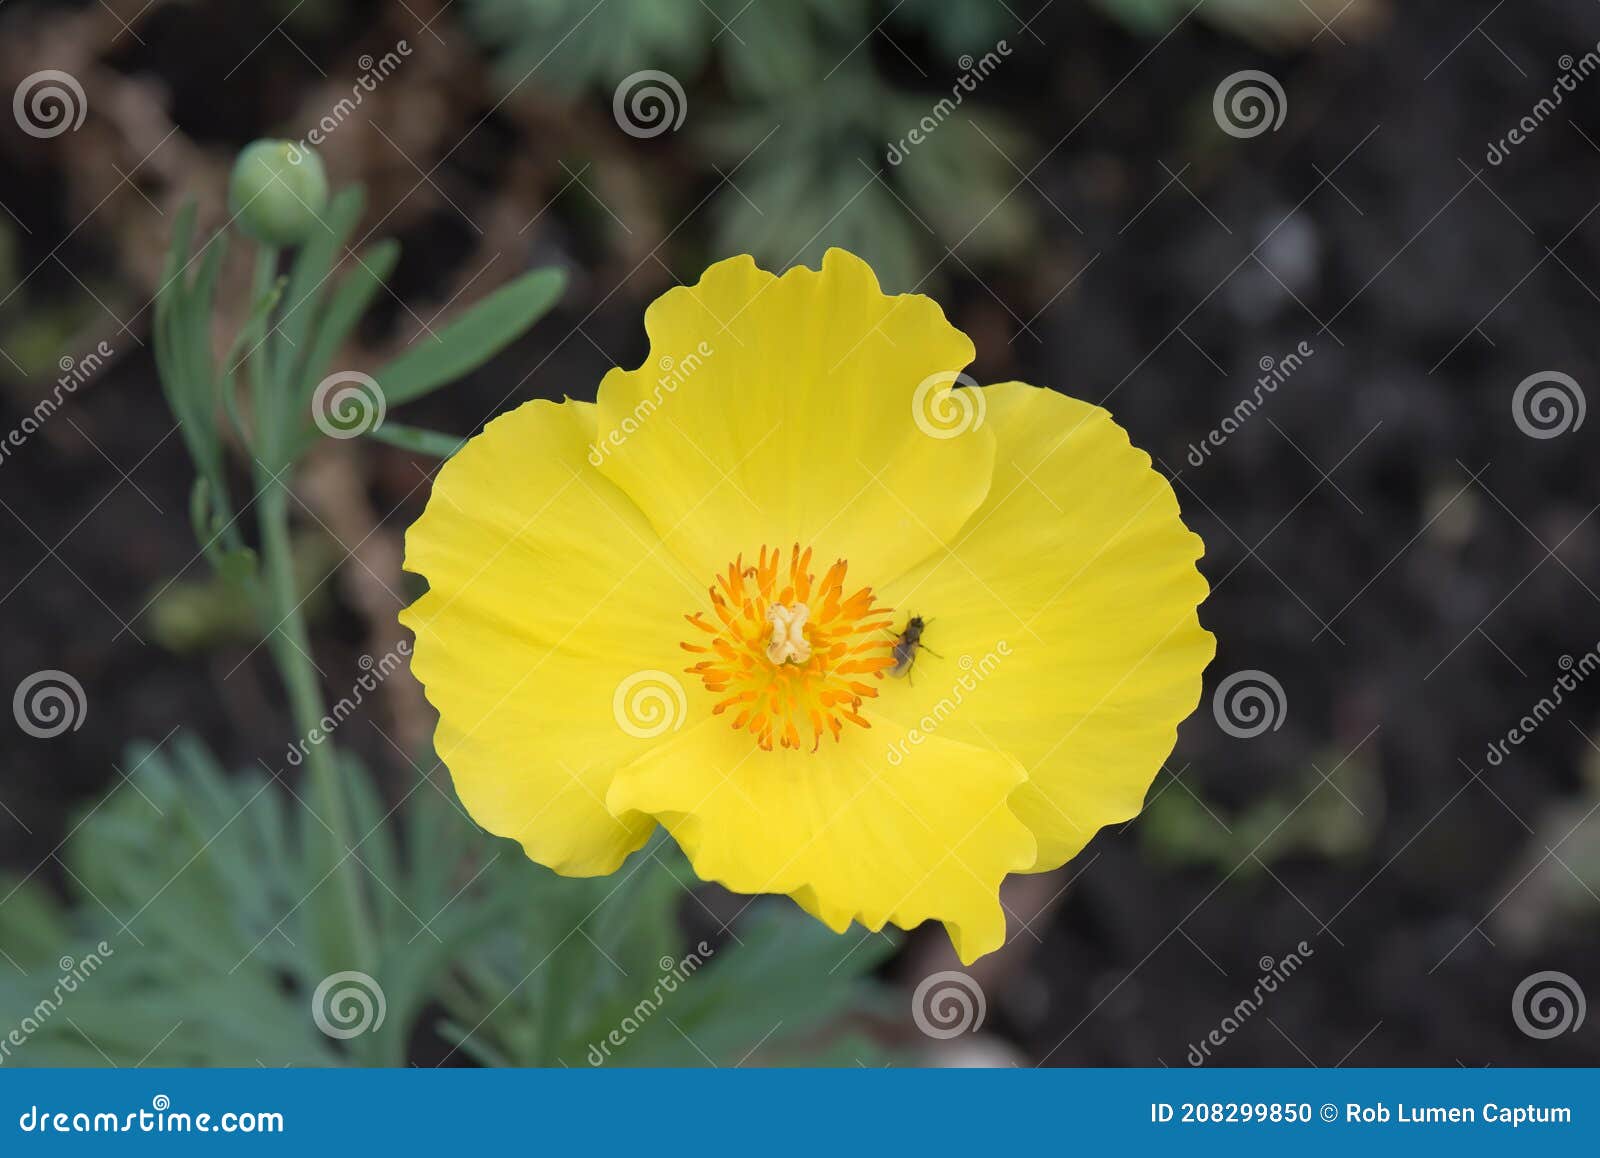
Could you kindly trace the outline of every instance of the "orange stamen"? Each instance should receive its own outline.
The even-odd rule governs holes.
[[[737,707],[731,726],[751,734],[762,749],[801,748],[808,731],[811,751],[817,750],[825,733],[837,740],[842,736],[841,721],[871,727],[859,710],[864,700],[877,697],[877,688],[859,679],[867,674],[879,679],[893,665],[890,608],[876,606],[870,587],[845,596],[846,560],[837,560],[818,581],[811,571],[812,549],[793,545],[787,567],[783,567],[780,549],[761,547],[756,566],[745,566],[741,554],[709,589],[712,617],[698,611],[685,618],[711,637],[706,643],[682,643],[683,649],[704,658],[686,669],[720,697],[712,711],[719,715]]]

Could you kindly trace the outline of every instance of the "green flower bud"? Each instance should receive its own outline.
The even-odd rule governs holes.
[[[243,231],[265,244],[284,246],[299,244],[307,238],[323,214],[328,200],[328,182],[323,164],[314,150],[289,141],[262,139],[250,144],[240,153],[232,171],[229,188],[229,208]]]

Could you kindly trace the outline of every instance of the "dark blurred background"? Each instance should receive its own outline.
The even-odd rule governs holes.
[[[250,621],[199,564],[185,513],[192,472],[154,376],[150,304],[177,207],[198,196],[207,229],[221,225],[232,155],[259,135],[301,139],[320,124],[332,182],[368,186],[363,236],[400,239],[401,263],[346,363],[369,366],[528,268],[557,263],[573,278],[561,307],[489,366],[405,411],[403,420],[461,435],[527,398],[592,397],[604,371],[644,357],[643,306],[736,251],[779,269],[841,244],[872,260],[887,289],[932,293],[976,343],[979,381],[1019,378],[1105,404],[1173,480],[1214,591],[1201,613],[1220,645],[1201,701],[1139,820],[1103,835],[1061,873],[1011,881],[1012,942],[974,970],[989,1000],[983,1033],[943,1045],[947,1061],[1180,1066],[1292,952],[1299,968],[1206,1052],[1215,1065],[1491,1065],[1600,1063],[1600,1017],[1539,1037],[1513,1011],[1519,982],[1547,970],[1600,998],[1600,679],[1585,679],[1600,663],[1600,418],[1583,421],[1587,392],[1600,383],[1600,6],[1588,0],[874,0],[193,0],[0,5],[0,91],[17,94],[47,68],[81,86],[82,124],[47,136],[0,116],[0,427],[11,430],[71,377],[62,408],[0,461],[0,693],[44,668],[72,671],[87,693],[84,726],[46,742],[4,723],[0,868],[63,886],[58,849],[82,809],[118,784],[124,743],[195,730],[233,767],[278,759],[292,726]],[[422,510],[435,461],[376,444],[337,442],[317,452],[300,481],[306,554],[330,575],[312,597],[318,661],[339,676],[394,644],[402,530]],[[383,777],[408,774],[384,734],[425,742],[432,719],[414,683],[394,679],[367,709],[382,726],[340,732]],[[920,932],[883,971],[906,990],[945,961],[941,936]],[[1264,725],[1213,706],[1217,686],[1236,672],[1268,692]],[[221,313],[242,322],[248,270],[225,271]],[[667,122],[630,96],[641,84],[664,94]]]

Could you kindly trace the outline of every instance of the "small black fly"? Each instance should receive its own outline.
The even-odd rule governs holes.
[[[924,620],[921,616],[913,615],[909,619],[905,627],[895,638],[891,653],[895,662],[890,671],[891,676],[900,677],[909,675],[918,652],[924,650],[938,657],[938,653],[932,651],[921,640],[930,621]]]

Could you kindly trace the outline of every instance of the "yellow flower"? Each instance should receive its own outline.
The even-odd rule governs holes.
[[[786,893],[834,930],[943,921],[963,962],[1002,946],[1006,925],[997,890],[1007,873],[1048,871],[1070,860],[1102,826],[1132,818],[1198,696],[1215,641],[1199,624],[1201,541],[1183,526],[1172,489],[1103,409],[1021,383],[950,388],[975,351],[928,297],[883,295],[868,265],[832,249],[818,271],[798,267],[777,278],[742,256],[713,265],[696,286],[671,289],[645,312],[651,355],[641,368],[607,373],[594,403],[533,401],[493,421],[439,471],[427,509],[408,534],[406,565],[431,587],[401,618],[417,634],[413,664],[440,716],[435,744],[467,809],[488,831],[520,841],[530,858],[568,876],[608,874],[664,824],[702,876],[742,893]]]

